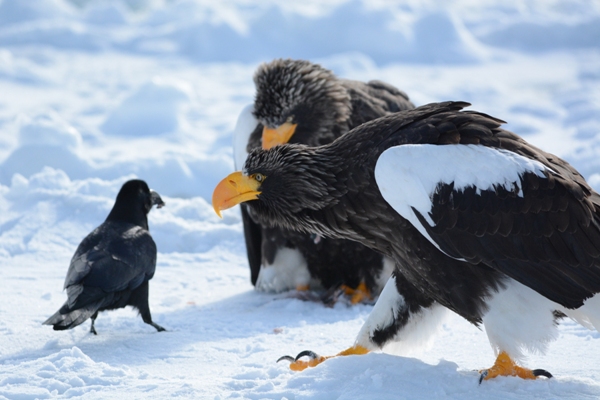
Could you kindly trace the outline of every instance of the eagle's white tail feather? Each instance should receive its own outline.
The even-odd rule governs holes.
[[[596,330],[600,332],[600,294],[597,294],[585,301],[583,306],[575,310],[566,309],[560,310],[563,312],[570,318],[574,320],[583,326],[591,330]]]

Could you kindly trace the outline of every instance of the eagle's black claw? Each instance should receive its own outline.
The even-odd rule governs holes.
[[[543,369],[536,369],[532,371],[533,375],[537,377],[538,376],[543,376],[547,378],[553,378],[553,375],[547,371]]]
[[[487,377],[488,373],[488,371],[486,370],[484,371],[480,374],[479,383],[480,384],[481,384],[483,380]]]
[[[319,355],[314,352],[309,350],[305,350],[305,351],[300,352],[296,357],[294,361],[297,361],[304,356],[307,356],[312,360],[319,358]]]
[[[286,360],[292,362],[293,362],[297,361],[292,357],[288,355],[285,355],[281,357],[275,362],[281,362],[279,361]]]

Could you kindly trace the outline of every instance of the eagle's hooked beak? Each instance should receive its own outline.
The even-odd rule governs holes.
[[[240,203],[252,200],[258,199],[258,195],[261,193],[258,189],[261,183],[256,180],[253,176],[247,176],[238,171],[229,175],[220,182],[216,187],[213,193],[212,200],[213,207],[217,215],[222,218],[221,213],[222,210],[228,209]]]
[[[277,145],[282,144],[288,143],[294,133],[296,129],[297,125],[290,122],[285,122],[285,123],[274,129],[266,127],[266,125],[263,129],[262,140],[262,149],[269,149]]]

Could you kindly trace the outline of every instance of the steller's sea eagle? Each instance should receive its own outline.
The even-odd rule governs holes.
[[[591,329],[600,330],[600,230],[600,197],[576,170],[563,160],[539,149],[515,134],[499,128],[503,121],[479,112],[461,111],[469,102],[446,102],[427,105],[380,118],[364,124],[328,145],[311,148],[295,145],[278,146],[269,150],[255,150],[250,153],[242,171],[231,174],[220,182],[213,193],[213,205],[217,213],[243,201],[262,223],[358,241],[392,258],[397,267],[360,332],[354,345],[339,355],[360,354],[380,348],[389,341],[401,339],[410,326],[424,322],[438,306],[448,308],[477,326],[483,324],[497,358],[493,367],[482,371],[480,381],[505,374],[535,379],[538,375],[551,376],[547,371],[526,369],[517,365],[523,350],[545,350],[546,344],[557,336],[556,319],[566,316]],[[292,369],[300,369],[327,359],[305,350],[292,360]],[[312,356],[308,362],[299,359],[304,355]]]
[[[396,111],[415,108],[405,93],[386,83],[379,81],[362,82],[337,78],[330,70],[305,60],[277,59],[258,66],[254,76],[256,91],[254,103],[243,110],[238,119],[233,139],[236,168],[241,168],[249,151],[261,147],[267,149],[279,144],[298,143],[313,146],[327,144],[360,124]],[[323,298],[327,303],[339,287],[345,287],[348,292],[353,294],[353,303],[380,292],[393,270],[393,262],[379,253],[358,243],[340,239],[325,238],[311,233],[302,233],[278,227],[271,227],[254,220],[250,209],[243,204],[241,208],[247,252],[251,273],[251,281],[259,290],[280,292],[284,290],[308,288],[310,282],[315,281],[328,290]]]

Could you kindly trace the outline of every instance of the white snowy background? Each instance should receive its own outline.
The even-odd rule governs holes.
[[[524,365],[550,370],[556,378],[531,381],[503,377],[479,386],[477,369],[491,366],[495,359],[484,332],[451,314],[427,346],[411,346],[403,357],[382,353],[333,359],[311,370],[295,373],[276,358],[308,349],[331,355],[350,346],[372,307],[367,305],[351,307],[341,303],[332,308],[287,297],[254,292],[250,282],[238,209],[226,211],[220,221],[209,204],[213,188],[233,168],[231,134],[240,110],[254,99],[253,72],[259,63],[279,57],[308,58],[349,79],[383,79],[406,91],[417,105],[435,101],[466,100],[479,110],[508,121],[507,127],[535,144],[568,160],[599,190],[600,186],[600,2],[596,0],[405,0],[305,0],[301,1],[191,0],[0,0],[0,399],[86,398],[327,399],[579,399],[600,397],[600,335],[566,320],[546,355],[531,354]],[[122,183],[133,177],[142,178],[166,200],[167,207],[150,212],[149,223],[159,250],[157,272],[150,285],[150,304],[155,321],[169,330],[159,334],[129,309],[100,314],[96,324],[99,336],[88,334],[89,323],[60,333],[40,324],[67,299],[61,288],[71,256],[83,237],[104,220]]]

